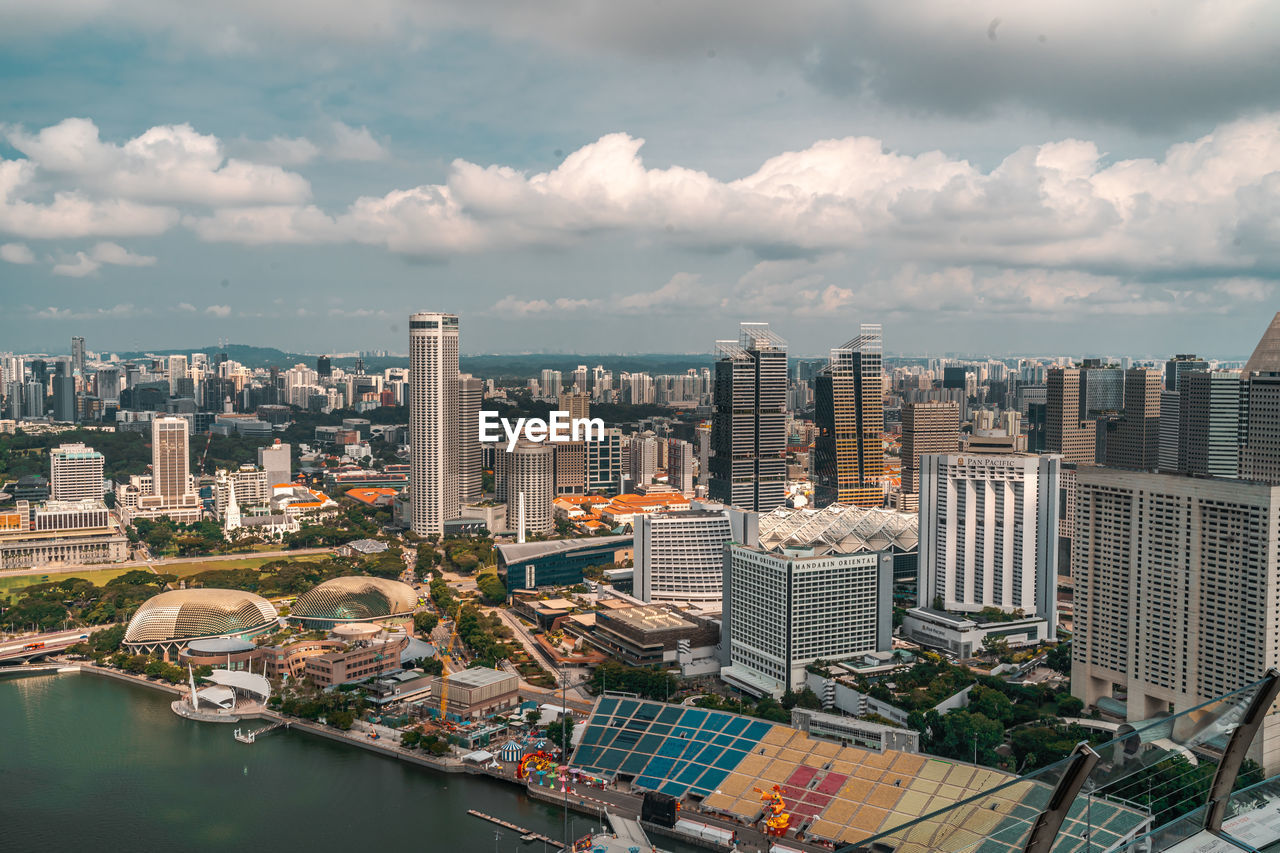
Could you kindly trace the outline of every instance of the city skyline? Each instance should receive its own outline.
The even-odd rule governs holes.
[[[859,322],[883,322],[899,352],[969,351],[974,340],[999,340],[1002,353],[1122,347],[1121,355],[1160,355],[1165,340],[1192,340],[1212,358],[1239,358],[1236,323],[1275,300],[1276,256],[1266,236],[1277,212],[1266,184],[1280,165],[1280,110],[1270,10],[1227,16],[1206,34],[1191,15],[1110,14],[1107,41],[1050,4],[1013,10],[991,1],[917,20],[865,2],[844,9],[817,2],[786,13],[767,5],[589,15],[564,4],[537,15],[486,16],[448,3],[388,3],[356,13],[339,5],[240,7],[177,17],[131,3],[58,10],[24,3],[6,21],[0,104],[0,273],[8,308],[0,328],[9,349],[42,350],[75,334],[117,351],[229,339],[302,350],[320,336],[342,349],[399,349],[405,316],[424,302],[468,317],[472,352],[528,352],[556,340],[579,352],[700,350],[708,312],[725,324],[766,318],[789,340],[840,343]]]

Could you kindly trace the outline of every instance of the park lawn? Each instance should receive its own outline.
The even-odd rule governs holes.
[[[0,598],[11,598],[24,587],[46,582],[52,582],[75,578],[87,580],[98,586],[103,586],[110,580],[132,570],[131,568],[105,568],[101,569],[79,571],[72,573],[50,573],[39,571],[25,575],[0,577]]]

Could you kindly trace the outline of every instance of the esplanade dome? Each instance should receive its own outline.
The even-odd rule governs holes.
[[[411,615],[417,606],[418,594],[414,588],[402,582],[377,577],[357,576],[345,576],[324,581],[298,597],[290,611],[290,618],[325,628],[346,622],[367,621]]]
[[[201,588],[163,592],[147,600],[138,610],[127,627],[124,643],[135,648],[170,646],[177,641],[216,636],[249,637],[267,630],[277,622],[277,613],[273,605],[263,597],[247,591]]]

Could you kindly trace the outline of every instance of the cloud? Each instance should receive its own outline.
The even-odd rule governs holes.
[[[683,167],[649,168],[639,156],[644,141],[624,134],[610,134],[573,152],[554,170],[530,175],[510,167],[454,161],[446,182],[360,198],[334,215],[309,204],[227,208],[185,220],[205,240],[257,244],[355,241],[409,255],[446,256],[531,246],[563,248],[609,232],[700,251],[744,247],[766,258],[861,250],[901,261],[926,260],[942,265],[1028,266],[1143,275],[1185,274],[1195,270],[1266,275],[1280,264],[1280,113],[1226,124],[1195,140],[1171,146],[1161,158],[1107,162],[1094,142],[1070,139],[1019,148],[988,172],[938,151],[910,155],[887,150],[880,140],[862,137],[818,141],[806,149],[777,154],[744,178],[726,181]]]
[[[326,153],[329,158],[337,160],[370,161],[384,160],[388,154],[383,146],[376,140],[366,126],[355,128],[349,126],[340,121],[333,121],[330,128],[333,140]]]
[[[141,308],[130,303],[121,303],[110,307],[87,310],[78,310],[51,306],[27,312],[33,317],[44,320],[72,320],[80,322],[98,320],[119,320],[132,319],[149,315],[153,312],[148,308]]]
[[[216,318],[228,318],[231,314],[231,308],[226,305],[210,305],[205,309],[205,313]]]
[[[189,303],[183,302],[174,306],[177,311],[184,313],[191,313],[196,311],[195,306]]]
[[[789,75],[801,74],[815,87],[838,96],[875,99],[910,110],[976,115],[1009,104],[1053,114],[1098,117],[1135,127],[1232,118],[1252,110],[1280,106],[1280,7],[1260,0],[1164,0],[1157,5],[1096,0],[975,0],[959,4],[946,0],[897,4],[871,0],[795,0],[787,5],[761,0],[709,0],[697,3],[585,4],[579,1],[468,3],[461,0],[376,0],[358,5],[332,0],[288,0],[196,6],[140,0],[48,4],[39,0],[13,0],[6,6],[6,34],[13,41],[89,28],[99,31],[134,30],[221,56],[297,54],[301,60],[329,65],[367,61],[372,52],[412,55],[461,31],[486,33],[501,42],[540,45],[558,58],[629,57],[635,64],[735,62],[752,70],[776,66]]]
[[[88,252],[80,251],[75,253],[72,260],[64,260],[54,265],[52,269],[53,274],[71,277],[82,277],[95,273],[105,264],[137,267],[154,265],[157,259],[154,257],[134,254],[114,242],[99,242]]]
[[[27,245],[19,243],[7,243],[0,246],[0,259],[13,264],[32,264],[35,260],[35,256]]]
[[[228,149],[244,158],[255,162],[285,166],[300,166],[311,162],[321,155],[321,150],[316,144],[304,137],[288,137],[277,135],[268,140],[262,141],[251,140],[242,136],[228,144]]]
[[[491,309],[491,313],[504,315],[526,316],[553,313],[568,313],[585,310],[599,309],[602,305],[601,301],[592,299],[574,299],[568,298],[523,300],[517,297],[509,295],[498,301]]]
[[[150,202],[218,205],[252,203],[282,203],[302,201],[310,196],[310,187],[303,177],[277,167],[227,158],[217,137],[197,133],[189,124],[156,126],[120,145],[100,141],[98,127],[89,119],[70,118],[32,134],[19,127],[8,129],[5,138],[43,172],[67,176],[75,180],[80,188],[126,199]]]

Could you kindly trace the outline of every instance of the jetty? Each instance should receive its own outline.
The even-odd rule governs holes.
[[[539,833],[534,832],[497,817],[489,815],[474,809],[468,809],[467,814],[480,818],[518,834],[522,842],[541,841],[545,843],[555,845],[557,849],[563,849],[560,841]]]
[[[288,721],[278,720],[264,727],[254,730],[245,731],[239,728],[234,731],[234,737],[237,741],[248,744],[254,743],[257,737],[268,733],[280,727],[289,727]]]

